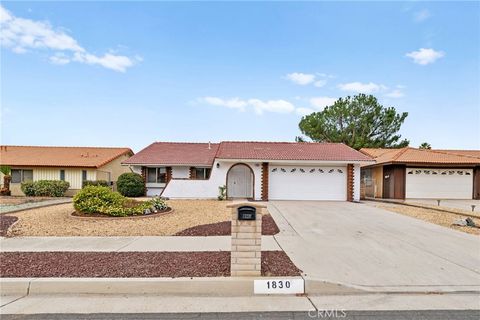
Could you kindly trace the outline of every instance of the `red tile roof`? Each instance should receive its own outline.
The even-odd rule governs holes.
[[[164,142],[155,142],[150,145],[122,163],[127,164],[152,165],[183,165],[210,166],[213,164],[219,144],[211,143],[186,143]]]
[[[124,164],[153,165],[212,165],[215,158],[222,159],[267,160],[267,161],[284,160],[337,161],[372,161],[371,158],[343,144],[331,143],[302,143],[280,142],[223,142],[216,144],[200,143],[181,143],[157,142],[152,144],[124,162]]]
[[[434,164],[467,165],[480,165],[480,151],[474,150],[442,150],[420,149],[405,147],[406,148],[392,149],[370,148],[362,148],[360,151],[375,158],[377,164],[387,164],[391,163],[404,164]]]
[[[115,148],[93,147],[59,147],[37,146],[8,146],[2,145],[0,148],[0,164],[4,165],[15,166],[70,167],[98,168],[108,163],[125,154],[134,154],[130,148]]]
[[[268,160],[297,160],[320,161],[372,161],[371,158],[351,148],[344,144],[338,143],[307,143],[285,142],[222,142],[217,153],[216,157],[220,159],[245,159]]]

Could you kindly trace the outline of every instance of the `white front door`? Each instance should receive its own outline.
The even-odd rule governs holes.
[[[454,168],[440,169],[418,168],[406,168],[406,198],[417,199],[425,198],[436,199],[472,199],[473,195],[473,169],[458,169]]]
[[[247,165],[241,164],[234,165],[229,171],[227,178],[227,196],[230,198],[253,198],[253,174],[251,169]]]
[[[347,198],[347,168],[342,166],[340,167],[318,166],[270,166],[269,171],[269,200],[336,200],[345,201]]]

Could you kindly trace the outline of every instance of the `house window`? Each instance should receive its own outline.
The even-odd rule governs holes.
[[[166,181],[166,167],[160,167],[158,168],[147,168],[147,182],[150,183],[165,183]]]
[[[82,181],[86,181],[87,179],[87,171],[86,170],[82,170]]]
[[[211,168],[195,168],[195,179],[200,180],[204,180],[209,179],[211,171]]]
[[[33,170],[13,169],[11,171],[12,180],[10,181],[13,183],[19,183],[29,181],[33,181]]]
[[[60,180],[65,181],[65,170],[60,170]]]

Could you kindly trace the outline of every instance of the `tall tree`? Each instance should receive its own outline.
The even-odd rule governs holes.
[[[302,133],[314,141],[319,142],[339,142],[344,143],[357,150],[364,147],[377,148],[386,148],[403,147],[408,146],[409,140],[400,140],[402,136],[398,133],[402,124],[408,115],[406,112],[399,114],[394,107],[385,107],[379,103],[377,99],[372,95],[359,94],[353,97],[340,98],[332,105],[326,107],[323,111],[317,112],[304,116],[299,123],[299,127]]]
[[[420,144],[419,149],[431,149],[431,145],[429,143],[425,142],[424,142]]]

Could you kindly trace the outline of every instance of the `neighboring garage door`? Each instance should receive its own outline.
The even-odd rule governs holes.
[[[284,166],[269,166],[269,200],[336,200],[345,201],[347,192],[347,167],[341,167]]]
[[[472,199],[473,189],[473,169],[436,169],[414,168],[407,168],[406,173],[406,198],[422,198],[445,199]]]

